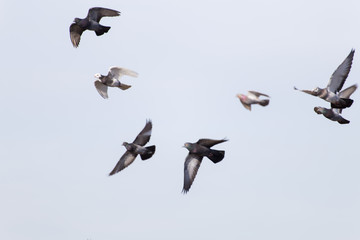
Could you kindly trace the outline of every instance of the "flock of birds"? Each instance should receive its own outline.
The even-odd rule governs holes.
[[[321,88],[317,87],[312,90],[300,90],[295,87],[294,89],[319,97],[330,103],[330,109],[323,107],[315,107],[314,110],[317,114],[321,114],[332,121],[336,121],[341,124],[347,124],[351,121],[345,119],[341,116],[342,110],[351,106],[354,101],[349,97],[357,90],[357,85],[355,84],[341,91],[341,90],[350,71],[355,51],[352,49],[350,53],[346,58],[339,66],[332,75],[326,88]],[[225,155],[225,151],[211,149],[214,145],[229,141],[226,139],[216,140],[203,138],[194,143],[185,142],[184,146],[189,152],[185,160],[184,167],[184,176],[183,193],[187,193],[192,185],[202,161],[203,157],[206,157],[215,163],[222,161]],[[97,7],[89,9],[88,14],[85,19],[75,18],[70,27],[70,38],[74,47],[78,47],[80,42],[81,36],[84,31],[89,30],[94,31],[98,37],[109,31],[111,27],[102,25],[99,23],[102,17],[110,17],[119,16],[120,12],[112,9]],[[152,122],[148,119],[145,126],[132,143],[123,142],[123,146],[127,149],[109,175],[114,175],[128,166],[140,155],[142,160],[146,160],[152,157],[156,149],[155,145],[144,147],[150,140],[152,129]],[[139,76],[136,72],[125,68],[115,67],[111,67],[107,75],[95,74],[96,81],[93,83],[98,92],[104,99],[108,98],[107,87],[116,87],[125,90],[132,86],[120,82],[120,78],[125,75],[135,77]],[[251,105],[257,104],[263,106],[268,106],[270,97],[266,94],[255,91],[248,91],[248,94],[238,94],[236,95],[245,108],[251,111]],[[267,99],[261,99],[262,96]]]

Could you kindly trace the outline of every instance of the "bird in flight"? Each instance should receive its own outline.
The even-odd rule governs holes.
[[[139,76],[137,75],[139,74],[131,70],[125,68],[115,67],[111,67],[109,70],[107,75],[102,75],[98,73],[94,75],[97,80],[94,83],[95,87],[100,95],[105,99],[109,98],[107,93],[108,87],[116,87],[122,89],[120,90],[125,90],[131,87],[132,86],[124,84],[119,81],[122,76],[125,75],[135,77]]]
[[[95,31],[96,35],[99,36],[103,35],[103,34],[108,32],[111,27],[105,26],[104,26],[99,23],[102,17],[107,17],[120,16],[120,11],[104,8],[99,7],[95,7],[90,9],[89,9],[87,17],[83,19],[79,18],[74,18],[74,23],[71,24],[69,29],[70,33],[70,38],[72,43],[74,47],[78,47],[82,33],[86,30],[90,30]]]
[[[184,167],[184,183],[182,192],[186,194],[189,190],[196,176],[198,170],[201,164],[203,157],[205,156],[210,159],[213,163],[217,163],[223,160],[225,155],[225,151],[221,150],[215,150],[210,148],[217,144],[228,141],[227,139],[218,140],[206,139],[200,139],[195,143],[191,143],[187,142],[183,145],[189,152],[185,160]]]
[[[267,106],[269,103],[269,99],[261,99],[258,97],[263,96],[270,98],[269,97],[269,96],[265,94],[259,92],[253,91],[248,91],[248,93],[247,95],[243,94],[237,94],[236,97],[238,97],[243,106],[250,111],[251,111],[251,105],[254,104],[258,104],[262,106]]]
[[[125,152],[117,163],[113,170],[109,173],[109,176],[113,175],[117,173],[130,165],[135,159],[139,154],[142,160],[146,160],[152,157],[152,156],[155,152],[156,148],[155,145],[144,147],[145,144],[149,142],[151,136],[152,128],[152,123],[150,119],[149,121],[147,121],[145,126],[141,132],[140,132],[132,143],[123,142],[123,146],[126,148],[126,152]]]

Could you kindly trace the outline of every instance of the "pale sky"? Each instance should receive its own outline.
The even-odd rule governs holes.
[[[104,240],[133,239],[170,239],[319,240],[360,240],[360,165],[358,135],[360,131],[360,115],[359,92],[353,93],[354,105],[343,111],[343,116],[351,121],[349,125],[341,125],[313,112],[315,106],[330,107],[324,100],[293,90],[294,86],[304,89],[326,86],[331,75],[352,49],[356,49],[352,68],[344,88],[360,82],[360,1],[336,1],[234,0],[164,1],[113,0],[99,1],[0,1],[2,73],[0,103],[1,114],[0,139],[0,239],[15,240],[48,240],[79,239]],[[184,160],[188,152],[182,145],[186,142],[195,142],[200,138],[221,139],[225,137],[230,140],[213,148],[226,151],[224,160],[215,165],[205,157],[188,195],[182,194]],[[143,161],[138,157],[132,165],[114,176],[107,176],[124,152],[123,141],[132,141],[145,125],[146,119],[152,119],[153,129],[149,145],[156,144],[157,150],[151,159]],[[102,18],[101,24],[112,27],[109,32],[100,37],[89,31],[83,33],[79,48],[73,48],[69,36],[69,27],[75,17],[85,18],[89,8],[97,6],[121,11],[121,17]],[[106,74],[111,65],[128,68],[140,73],[138,78],[124,77],[123,82],[133,87],[125,91],[109,88],[109,100],[103,100],[94,87],[94,73]],[[235,95],[249,90],[263,92],[271,96],[269,107],[254,106],[251,112],[245,109]]]

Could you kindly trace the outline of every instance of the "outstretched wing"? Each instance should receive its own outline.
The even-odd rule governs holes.
[[[252,94],[256,96],[257,97],[261,96],[270,97],[267,95],[259,92],[253,91],[248,91],[249,94]]]
[[[109,70],[109,75],[113,78],[117,79],[118,80],[124,75],[132,76],[133,77],[137,77],[138,75],[139,74],[131,70],[125,68],[115,67],[111,67]]]
[[[107,91],[108,87],[101,82],[100,80],[96,80],[94,83],[95,86],[99,94],[105,99],[109,98],[108,97]]]
[[[185,160],[184,167],[184,183],[182,192],[186,194],[189,190],[196,176],[198,170],[201,164],[202,159],[203,157],[193,154],[188,154]]]
[[[215,145],[220,143],[228,141],[227,139],[218,140],[206,139],[199,139],[197,143],[197,144],[210,148]]]
[[[81,37],[81,35],[85,29],[81,27],[75,23],[74,23],[72,24],[71,24],[69,29],[70,33],[70,38],[72,43],[74,47],[78,47]]]
[[[132,153],[128,151],[126,151],[120,159],[114,168],[109,174],[109,176],[113,175],[122,170],[131,164],[135,159],[137,155],[137,154]]]
[[[339,93],[339,97],[344,98],[348,98],[354,93],[357,88],[357,84],[355,84],[345,89]]]
[[[91,20],[98,22],[100,21],[102,17],[106,17],[119,16],[120,14],[120,12],[119,11],[105,8],[98,7],[94,7],[94,8],[89,9],[87,17],[90,21]]]
[[[146,123],[146,124],[142,131],[138,134],[136,138],[133,142],[134,143],[138,145],[143,146],[150,140],[152,129],[152,124],[151,120],[148,120]]]
[[[340,91],[344,84],[346,79],[347,78],[350,71],[354,55],[355,51],[353,48],[350,53],[346,58],[338,67],[332,75],[328,84],[327,88],[332,92],[336,93]]]

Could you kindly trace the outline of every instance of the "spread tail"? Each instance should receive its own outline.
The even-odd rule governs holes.
[[[156,148],[155,145],[153,145],[145,148],[148,150],[144,153],[140,155],[140,156],[142,160],[146,160],[152,157],[152,156],[155,152]]]
[[[120,89],[125,90],[131,87],[131,85],[121,84],[119,87]]]
[[[97,36],[99,36],[103,35],[103,34],[108,32],[109,31],[111,27],[101,26],[99,27],[101,28],[96,31],[95,32]]]
[[[263,99],[265,100],[262,100],[258,103],[262,106],[267,106],[269,104],[269,100],[267,99]]]
[[[214,150],[210,149],[210,151],[208,155],[207,156],[213,163],[217,163],[221,161],[222,160],[223,160],[225,153],[225,151],[219,150]]]
[[[350,107],[352,105],[353,101],[352,99],[345,98],[341,98],[341,101],[338,103],[331,103],[331,107],[334,108],[339,108],[341,109]]]

